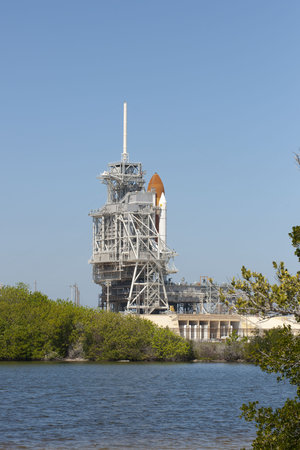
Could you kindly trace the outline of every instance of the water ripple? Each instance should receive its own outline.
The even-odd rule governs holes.
[[[0,448],[11,449],[134,449],[237,449],[249,445],[255,434],[254,426],[239,419],[241,403],[259,399],[262,404],[278,406],[286,397],[295,395],[295,389],[287,383],[278,384],[275,377],[264,373],[252,365],[234,364],[138,364],[52,363],[0,363]]]

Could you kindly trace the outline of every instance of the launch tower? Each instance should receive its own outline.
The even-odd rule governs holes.
[[[108,171],[104,171],[98,178],[107,186],[107,203],[100,209],[91,211],[90,215],[93,219],[93,252],[90,262],[93,267],[93,280],[102,287],[99,304],[102,309],[114,311],[127,311],[142,314],[147,314],[165,311],[169,309],[167,293],[165,283],[168,274],[176,272],[175,268],[170,268],[170,260],[177,254],[166,246],[166,201],[164,193],[164,188],[159,176],[155,173],[150,181],[147,193],[144,187],[145,181],[141,163],[129,162],[127,150],[127,104],[124,103],[123,150],[121,161],[108,164]]]

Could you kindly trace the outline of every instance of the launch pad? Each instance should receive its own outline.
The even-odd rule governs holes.
[[[102,289],[99,305],[102,309],[113,311],[126,311],[141,314],[150,314],[156,312],[167,311],[169,307],[165,283],[168,275],[175,272],[169,263],[176,253],[166,246],[166,202],[160,203],[163,192],[163,184],[160,194],[157,183],[149,183],[147,193],[144,188],[145,181],[141,163],[130,163],[127,151],[127,106],[125,102],[124,107],[124,128],[122,161],[109,164],[109,170],[102,173],[99,178],[107,187],[107,203],[100,209],[91,211],[90,215],[93,219],[93,253],[90,262],[93,266],[93,278],[95,283],[101,285]]]
[[[153,175],[146,190],[143,170],[141,162],[129,162],[129,156],[127,152],[127,103],[124,104],[123,145],[123,151],[120,162],[110,163],[107,170],[98,177],[107,188],[107,202],[102,208],[91,211],[89,215],[93,218],[93,250],[90,262],[93,267],[93,281],[102,288],[99,298],[99,307],[104,310],[117,312],[124,311],[140,314],[147,314],[167,312],[176,312],[180,314],[209,314],[213,313],[228,314],[229,308],[220,302],[219,285],[214,284],[205,276],[200,283],[191,284],[183,283],[172,283],[169,275],[177,272],[172,260],[177,253],[167,246],[167,205],[163,183],[157,173]],[[233,295],[229,295],[229,286],[222,285],[223,291],[228,293],[228,303],[233,304]]]

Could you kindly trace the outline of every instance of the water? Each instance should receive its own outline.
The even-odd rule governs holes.
[[[107,364],[85,363],[0,363],[0,449],[7,449],[130,449],[180,449],[236,449],[249,446],[255,435],[255,426],[238,418],[242,402],[258,400],[265,405],[280,406],[287,396],[294,397],[295,389],[287,383],[276,383],[276,377],[261,372],[259,368],[246,364],[156,364],[123,363]]]

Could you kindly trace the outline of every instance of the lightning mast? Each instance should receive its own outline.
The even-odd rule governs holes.
[[[128,162],[127,145],[127,104],[128,103],[124,102],[123,109],[123,146],[122,161],[124,162]]]
[[[127,311],[139,314],[147,314],[169,310],[168,300],[165,283],[168,274],[176,272],[176,268],[170,269],[169,265],[170,259],[176,255],[175,251],[168,248],[166,244],[166,205],[164,197],[160,208],[155,189],[150,189],[147,193],[144,188],[145,181],[141,163],[129,162],[129,157],[127,151],[127,105],[125,101],[123,117],[123,151],[120,162],[108,164],[108,171],[104,171],[98,178],[107,186],[107,203],[100,209],[91,211],[89,215],[93,218],[93,253],[90,262],[93,267],[93,281],[102,287],[99,305],[102,309],[117,311]],[[159,224],[161,209],[163,210],[161,221],[161,233],[159,233]]]

